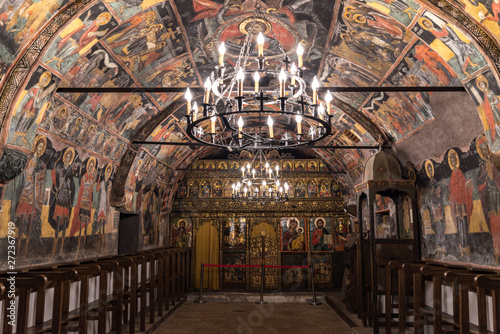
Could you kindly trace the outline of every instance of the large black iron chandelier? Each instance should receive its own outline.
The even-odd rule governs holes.
[[[262,149],[257,149],[254,153],[253,160],[245,165],[241,168],[241,175],[242,179],[236,183],[232,183],[232,196],[233,200],[241,202],[259,203],[274,202],[283,202],[288,200],[288,193],[289,187],[288,183],[282,183],[279,179],[279,168],[277,164],[274,169],[269,163]]]
[[[261,32],[257,35],[257,28],[249,29],[234,67],[226,67],[224,62],[225,48],[223,41],[219,48],[219,63],[205,83],[203,101],[199,109],[196,102],[192,104],[192,96],[188,87],[185,96],[187,103],[187,133],[189,137],[200,143],[230,150],[253,149],[281,149],[309,145],[326,137],[331,133],[331,107],[332,95],[328,91],[325,97],[325,105],[319,102],[318,97],[319,82],[315,77],[312,83],[312,97],[308,96],[306,90],[307,86],[303,78],[303,46],[299,43],[295,50],[298,58],[297,65],[291,62],[271,29],[266,37]],[[277,41],[281,53],[285,55],[280,65],[274,68],[268,68],[264,54],[265,38]],[[255,23],[270,22],[257,6],[254,15],[251,27],[257,27]],[[252,58],[256,60],[255,71],[250,70]],[[256,52],[253,47],[257,45]]]

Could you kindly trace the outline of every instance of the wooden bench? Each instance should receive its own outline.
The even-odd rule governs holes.
[[[479,291],[490,292],[492,297],[492,301],[493,327],[493,333],[500,334],[500,276],[479,275],[475,277],[474,282],[478,289],[478,293],[479,295]],[[486,317],[479,317],[479,333],[487,333]],[[481,308],[486,308],[485,303],[486,299],[481,298],[481,302],[479,296],[478,297],[478,303],[482,302]]]
[[[44,290],[48,282],[46,277],[43,275],[38,275],[31,277],[27,277],[20,275],[16,275],[15,280],[15,294],[19,299],[17,300],[15,313],[16,323],[15,327],[16,331],[16,334],[24,334],[28,333],[28,324],[30,305],[30,296],[31,292],[36,291],[37,293],[37,299],[40,299],[39,291]],[[11,310],[7,309],[11,306],[10,299],[7,292],[7,296],[4,300],[4,306],[3,329],[2,333],[7,334],[12,334],[14,327],[9,324],[10,319],[9,316]],[[0,276],[0,282],[9,292],[11,284],[8,280],[11,276]],[[41,314],[43,319],[43,308],[35,311]],[[38,305],[38,300],[34,303]],[[35,318],[40,319],[39,315]]]
[[[75,281],[77,277],[77,272],[73,269],[40,269],[22,273],[23,277],[35,277],[43,274],[47,279],[48,283],[43,289],[38,290],[37,295],[36,315],[35,320],[35,326],[29,328],[27,333],[35,334],[51,332],[54,333],[61,333],[63,323],[68,321],[67,319],[63,319],[63,296],[70,293],[64,289],[65,283]],[[52,319],[48,321],[44,321],[44,312],[38,312],[45,309],[45,302],[46,290],[50,288],[54,288],[52,311]]]

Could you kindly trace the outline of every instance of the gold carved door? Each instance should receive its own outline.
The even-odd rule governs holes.
[[[278,245],[276,227],[272,224],[264,222],[255,222],[251,224],[250,235],[250,248],[249,252],[250,256],[250,264],[255,265],[261,265],[264,258],[264,265],[278,265]],[[278,289],[278,268],[265,268],[265,289]],[[250,268],[250,289],[254,290],[261,288],[261,268]],[[262,241],[264,238],[264,256],[262,253]]]

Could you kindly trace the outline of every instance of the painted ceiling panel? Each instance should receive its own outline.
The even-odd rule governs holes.
[[[138,137],[156,141],[186,142],[184,108],[179,106],[184,94],[129,93],[125,94],[56,94],[56,87],[176,87],[199,86],[214,68],[218,58],[217,46],[224,40],[228,49],[227,64],[234,65],[250,27],[256,0],[213,0],[167,1],[147,0],[99,1],[66,5],[66,1],[15,2],[8,8],[7,0],[0,5],[0,77],[13,61],[20,47],[37,38],[26,57],[21,52],[18,65],[25,70],[11,77],[8,87],[3,85],[0,109],[9,106],[5,112],[7,125],[2,137],[8,146],[30,152],[37,133],[50,134],[69,144],[77,145],[119,164],[131,141]],[[266,35],[265,51],[268,56],[266,66],[277,69],[284,52],[296,61],[295,48],[299,42],[305,47],[306,81],[317,75],[323,86],[334,88],[341,86],[466,86],[477,106],[493,151],[500,148],[496,124],[500,118],[495,108],[487,108],[500,93],[495,74],[487,71],[487,62],[472,38],[439,15],[431,13],[426,5],[409,0],[382,1],[267,0],[260,3],[269,22],[258,21],[258,26]],[[435,112],[429,105],[430,93],[334,93],[335,99],[346,104],[345,110],[335,110],[333,136],[321,144],[342,145],[373,145],[378,141],[377,126],[388,134],[393,142],[399,142],[434,120]],[[216,151],[186,146],[149,146],[140,149],[130,172],[156,164],[168,169],[187,168],[193,162]],[[355,150],[318,151],[333,170],[349,172],[353,180],[360,176],[359,167],[372,152]],[[495,4],[468,1],[459,3],[490,32],[498,35],[498,11]],[[36,36],[45,21],[64,6],[66,10],[61,28]],[[277,127],[277,131],[293,131],[292,127]],[[363,114],[376,125],[361,120]],[[256,66],[255,61],[249,61],[249,69]],[[270,87],[274,81],[266,80]]]

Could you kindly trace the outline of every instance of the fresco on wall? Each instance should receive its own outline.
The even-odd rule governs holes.
[[[304,218],[290,217],[283,217],[280,221],[281,233],[281,237],[282,251],[286,252],[293,251],[298,252],[302,251],[306,251],[306,231],[305,220]]]
[[[314,217],[309,220],[310,236],[310,247],[311,251],[317,252],[332,251],[334,246],[333,237],[333,229],[332,222],[331,218],[323,217]]]
[[[467,12],[479,23],[489,31],[492,33],[489,35],[496,39],[497,39],[497,43],[500,39],[500,30],[499,19],[500,9],[497,1],[485,0],[464,1],[456,0],[452,0],[451,3],[455,3],[460,9]]]
[[[500,129],[499,125],[500,117],[500,109],[499,105],[500,101],[500,88],[498,85],[492,72],[488,71],[478,76],[473,80],[470,81],[465,85],[477,107],[483,126],[485,130],[485,134],[490,143],[497,141],[500,136]]]
[[[395,20],[368,7],[352,1],[342,2],[337,19],[338,20],[339,30],[330,43],[329,52],[334,55],[349,59],[367,69],[379,77],[383,76],[389,69],[410,40],[412,35],[405,27]]]
[[[172,247],[191,247],[192,243],[192,234],[193,230],[192,223],[190,218],[174,218],[172,225]]]
[[[194,60],[197,65],[202,77],[206,77],[212,71],[211,67],[218,59],[217,48],[221,41],[225,42],[227,50],[227,62],[234,64],[244,39],[250,27],[255,7],[255,1],[249,1],[236,5],[227,2],[194,0],[190,1],[176,2],[187,30]],[[332,1],[320,0],[312,1],[293,1],[289,2],[261,1],[260,4],[269,22],[258,22],[256,29],[260,29],[265,35],[264,53],[269,56],[269,66],[275,66],[277,63],[276,59],[282,57],[277,41],[282,45],[285,51],[293,53],[295,44],[301,42],[305,48],[304,59],[306,66],[318,65],[321,59],[333,10]]]
[[[493,165],[491,154],[485,136],[481,135],[471,142],[469,149],[465,153],[457,148],[450,149],[445,154],[441,162],[430,160],[424,162],[421,169],[417,174],[419,212],[422,223],[422,239],[423,257],[427,259],[433,259],[451,262],[464,262],[490,266],[500,266],[500,223],[499,216],[500,173]]]
[[[91,155],[86,151],[68,145],[55,138],[39,134],[35,138],[31,156],[23,173],[7,184],[1,212],[2,222],[12,221],[16,224],[19,241],[19,264],[24,266],[55,260],[71,260],[116,253],[116,239],[116,228],[113,224],[114,209],[109,206],[109,194],[114,174],[115,167],[111,161]],[[0,238],[6,238],[7,224],[0,224]]]
[[[421,6],[415,2],[411,0],[402,0],[390,2],[378,0],[358,0],[359,3],[365,4],[380,12],[378,14],[382,18],[375,17],[375,19],[371,18],[368,24],[383,24],[384,22],[383,18],[389,16],[395,19],[404,25],[408,27],[413,18],[417,15],[419,10]],[[363,21],[367,18],[359,17],[355,17],[359,21]]]
[[[117,28],[107,35],[104,41],[122,63],[137,77],[156,77],[149,71],[159,67],[166,62],[186,52],[186,48],[181,33],[181,29],[171,6],[165,2],[141,13],[124,22]],[[146,86],[158,86],[161,82],[151,85],[151,78]]]
[[[86,54],[97,42],[118,24],[110,12],[109,12],[104,4],[97,4],[72,21],[72,23],[63,29],[56,38],[44,56],[42,61],[53,69],[65,75],[80,57]]]
[[[453,25],[440,18],[429,11],[425,11],[423,15],[419,18],[418,23],[411,30],[427,43],[431,48],[435,52],[452,67],[460,78],[463,79],[486,65],[486,62],[480,53],[467,37]]]
[[[9,144],[19,146],[25,148],[30,148],[35,137],[36,130],[44,114],[51,105],[50,100],[60,80],[40,65],[28,82],[18,98],[14,108],[14,114],[10,125],[10,129],[7,141]]]
[[[377,76],[359,65],[344,58],[336,56],[332,54],[327,54],[325,64],[320,80],[323,82],[324,87],[353,87],[357,86],[362,87],[376,86],[380,80]],[[340,93],[336,92],[332,89],[333,96],[348,104],[355,109],[359,108],[365,100],[369,97],[369,93],[365,92],[353,93]]]
[[[68,0],[49,0],[35,1],[28,0],[24,1],[3,1],[0,5],[0,83],[5,73],[14,60],[20,50],[30,42],[34,34],[55,14],[59,9],[67,4]]]
[[[127,142],[105,129],[98,123],[82,114],[65,102],[55,96],[50,102],[51,106],[45,113],[38,129],[42,129],[60,138],[73,143],[73,144],[107,157],[112,160],[118,163],[126,148]]]
[[[426,107],[420,111],[399,93],[382,93],[375,93],[370,100],[365,105],[362,109],[363,113],[373,121],[380,126],[384,126],[388,134],[397,142],[417,130],[427,122],[431,121],[434,117],[432,113]]]

